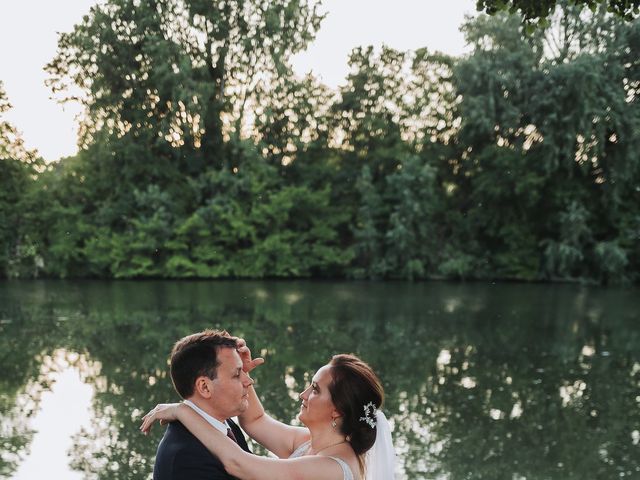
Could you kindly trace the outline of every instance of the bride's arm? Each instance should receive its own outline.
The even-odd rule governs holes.
[[[249,436],[280,458],[288,458],[299,445],[310,439],[310,434],[307,428],[290,426],[275,419],[266,413],[252,385],[249,389],[249,406],[245,412],[238,416],[239,421],[242,428]]]
[[[238,445],[216,429],[212,428],[203,418],[186,405],[173,406],[173,412],[168,414],[168,418],[176,418],[210,451],[220,459],[228,473],[242,480],[306,480],[343,480],[342,468],[331,458],[314,455],[293,459],[277,459],[257,456],[244,451]],[[150,413],[146,420],[147,424],[146,432],[155,420],[162,418],[167,419],[163,414]]]
[[[309,439],[310,435],[307,428],[290,426],[275,419],[266,413],[252,384],[249,388],[248,408],[238,418],[242,429],[252,438],[280,458],[288,458],[298,446]],[[252,360],[250,351],[243,339],[237,339],[238,351],[243,361],[243,369],[248,373],[254,368],[265,361],[261,358]]]

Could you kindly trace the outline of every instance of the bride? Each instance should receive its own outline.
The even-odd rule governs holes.
[[[210,426],[201,416],[184,404],[161,404],[144,416],[140,430],[146,434],[156,420],[163,422],[178,420],[197,437],[202,444],[223,462],[226,472],[242,480],[296,479],[315,480],[393,480],[395,458],[389,425],[380,408],[385,396],[380,381],[369,365],[353,355],[341,354],[333,357],[329,363],[318,370],[307,388],[299,395],[301,402],[299,419],[306,427],[294,427],[275,420],[266,413],[253,387],[249,387],[249,406],[238,418],[245,432],[279,458],[262,457],[245,452],[232,440]],[[251,359],[251,352],[241,338],[237,343],[245,373],[262,363],[262,359]]]

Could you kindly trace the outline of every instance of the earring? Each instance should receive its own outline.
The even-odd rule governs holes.
[[[331,424],[334,429],[338,426],[337,425],[335,418],[333,418]]]

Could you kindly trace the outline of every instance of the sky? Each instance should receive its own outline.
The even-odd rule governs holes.
[[[11,1],[5,0],[0,3],[0,77],[13,109],[3,117],[20,131],[28,148],[35,148],[45,160],[50,161],[76,153],[77,122],[75,117],[81,112],[78,105],[61,105],[51,98],[51,93],[44,83],[47,76],[43,68],[56,54],[58,32],[68,32],[89,10],[96,0],[29,0]],[[475,14],[476,0],[323,0],[323,11],[328,12],[315,40],[306,51],[293,57],[294,69],[301,75],[311,71],[328,85],[335,87],[343,83],[347,73],[348,54],[355,47],[369,45],[379,47],[384,44],[400,50],[412,50],[423,47],[459,56],[466,51],[463,35],[458,31],[466,15]]]

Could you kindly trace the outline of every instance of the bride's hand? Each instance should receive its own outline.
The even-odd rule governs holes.
[[[243,371],[248,374],[250,372],[255,368],[265,362],[264,358],[259,357],[254,359],[251,358],[251,352],[243,338],[236,338],[236,348],[242,360],[243,364]]]
[[[159,404],[145,415],[142,418],[143,421],[140,427],[140,431],[146,435],[155,421],[159,421],[162,426],[177,419],[177,413],[180,403],[173,403],[171,404]]]

